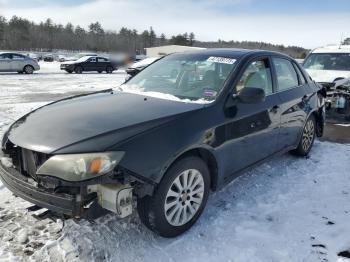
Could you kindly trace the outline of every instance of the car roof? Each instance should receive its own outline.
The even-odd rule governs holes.
[[[314,49],[311,53],[350,53],[350,45],[331,45],[327,46]]]
[[[191,51],[187,51],[180,53],[173,53],[176,54],[200,54],[213,56],[226,57],[238,59],[244,56],[251,55],[277,55],[291,58],[287,55],[282,53],[272,51],[264,50],[245,49],[229,48],[209,48],[207,49]]]

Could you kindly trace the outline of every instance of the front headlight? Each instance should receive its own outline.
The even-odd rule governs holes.
[[[113,170],[115,166],[119,163],[124,155],[124,152],[106,152],[102,153],[73,154],[61,155],[55,155],[50,158],[35,172],[39,175],[45,175],[57,177],[69,181],[78,181],[90,179],[107,173]]]

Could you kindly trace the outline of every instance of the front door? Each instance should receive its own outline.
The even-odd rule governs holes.
[[[97,62],[96,57],[92,57],[88,59],[87,62],[84,63],[84,71],[97,71]]]
[[[281,117],[279,106],[280,101],[278,95],[274,92],[272,76],[271,63],[270,58],[261,58],[248,63],[235,89],[237,95],[242,90],[247,87],[263,88],[266,95],[265,101],[254,104],[248,104],[238,101],[232,110],[236,113],[230,118],[228,118],[225,125],[226,141],[221,149],[221,159],[226,179],[231,178],[233,174],[269,156],[277,151],[277,140],[279,132],[280,118]]]

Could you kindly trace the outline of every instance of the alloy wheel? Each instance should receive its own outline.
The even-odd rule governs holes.
[[[32,74],[34,70],[33,69],[31,66],[26,66],[24,70],[26,74]]]
[[[203,201],[204,191],[205,188],[203,176],[198,170],[194,169],[188,169],[179,174],[173,182],[170,187],[167,193],[165,200],[164,206],[165,216],[169,224],[176,226],[180,226],[185,224],[191,220],[195,215],[199,209]]]
[[[314,123],[311,119],[309,120],[308,120],[305,126],[303,134],[302,142],[302,146],[305,152],[307,152],[312,144],[314,137],[315,130]]]

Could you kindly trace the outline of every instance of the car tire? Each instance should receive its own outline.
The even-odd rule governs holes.
[[[197,220],[200,216],[206,204],[208,198],[210,186],[210,174],[207,165],[199,157],[190,157],[182,158],[171,166],[164,176],[162,180],[157,187],[153,195],[144,197],[138,200],[137,206],[139,217],[146,227],[163,237],[175,237],[187,231]]]
[[[33,74],[34,70],[33,66],[29,65],[27,65],[23,68],[23,72],[27,74]]]
[[[101,71],[96,71],[100,74],[103,72]]]
[[[113,68],[110,66],[109,65],[106,69],[106,73],[110,74],[113,73]]]
[[[303,130],[298,146],[294,151],[293,149],[292,153],[299,156],[304,156],[308,155],[313,145],[316,135],[316,121],[314,116],[310,115],[305,124]]]
[[[71,70],[66,70],[66,72],[70,74],[74,72]]]
[[[74,72],[77,74],[81,74],[83,72],[83,68],[81,66],[77,66],[76,68],[75,66]]]

